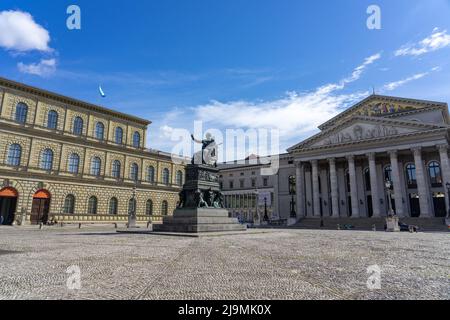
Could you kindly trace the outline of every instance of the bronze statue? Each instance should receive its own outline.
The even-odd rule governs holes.
[[[195,153],[192,159],[192,164],[204,164],[208,165],[217,166],[217,145],[214,139],[210,133],[206,133],[206,140],[199,140],[195,138],[193,134],[191,134],[192,140],[197,143],[202,144],[202,148],[201,152]]]

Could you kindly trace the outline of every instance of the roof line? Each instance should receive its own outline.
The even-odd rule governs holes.
[[[52,99],[60,102],[74,105],[82,108],[101,113],[105,113],[128,121],[135,122],[147,126],[151,124],[152,122],[148,120],[120,112],[101,106],[66,96],[53,92],[8,79],[0,77],[0,85],[12,89],[23,91],[46,98]]]
[[[376,94],[372,94],[339,114],[322,124],[317,128],[321,129],[321,130],[329,126],[330,123],[339,119],[343,117],[352,111],[365,103],[369,100],[376,98],[386,99],[393,100],[406,101],[419,104],[428,104],[444,106],[448,106],[447,103],[443,102],[433,101],[427,100],[423,100],[407,98],[391,96],[382,95]]]

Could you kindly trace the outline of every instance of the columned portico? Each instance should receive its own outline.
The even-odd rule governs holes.
[[[297,218],[302,217],[306,217],[305,204],[305,190],[304,179],[305,181],[304,174],[304,164],[300,163],[296,163],[296,191],[297,213]]]
[[[336,166],[336,160],[332,157],[330,160],[329,158],[330,174],[331,193],[332,207],[332,216],[336,218],[339,217],[339,201],[338,188],[338,184]]]
[[[320,209],[320,192],[319,179],[318,162],[317,160],[313,160],[312,162],[311,160],[312,171],[312,175],[313,195],[313,213],[314,217],[320,217],[321,214]]]
[[[416,170],[417,187],[418,189],[421,217],[431,217],[432,215],[430,210],[429,197],[429,187],[425,177],[424,166],[422,158],[422,149],[419,147],[412,149],[414,154],[414,158]]]
[[[376,166],[375,153],[370,153],[366,156],[368,156],[369,163],[370,181],[371,192],[372,196],[373,216],[375,218],[381,217],[380,200],[378,185],[378,178],[376,170]]]
[[[359,218],[360,216],[358,201],[357,183],[356,174],[355,160],[353,155],[349,156],[347,156],[347,157],[349,172],[350,191],[351,199],[352,217],[355,218]]]
[[[396,151],[390,151],[389,154],[390,156],[390,160],[392,171],[391,171],[393,187],[394,187],[394,193],[396,213],[399,217],[403,217],[405,216],[403,203],[403,198],[402,196],[403,192],[400,177],[400,170],[398,162],[398,152]]]

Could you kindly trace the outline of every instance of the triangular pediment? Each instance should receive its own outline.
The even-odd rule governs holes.
[[[389,116],[394,114],[417,110],[431,107],[432,106],[447,106],[443,103],[430,101],[410,99],[376,95],[372,95],[331,119],[320,126],[319,129],[324,130],[333,126],[345,120],[354,116],[381,117]]]
[[[352,143],[396,136],[400,136],[423,131],[445,128],[447,126],[441,125],[428,124],[416,122],[396,120],[376,117],[354,116],[341,122],[337,125],[326,130],[314,136],[291,148],[289,151],[299,150],[306,148],[316,148],[320,147]]]

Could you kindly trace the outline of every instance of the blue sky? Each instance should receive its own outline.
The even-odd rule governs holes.
[[[450,0],[399,0],[379,1],[349,0],[331,1],[269,0],[117,1],[21,1],[1,0],[0,5],[0,26],[6,21],[8,28],[32,28],[26,34],[32,39],[17,38],[11,45],[11,30],[0,27],[0,76],[23,82],[151,120],[148,143],[149,147],[170,151],[176,142],[168,141],[174,128],[192,129],[194,120],[204,120],[205,126],[223,130],[227,128],[278,128],[281,135],[280,145],[283,150],[315,132],[316,126],[371,92],[373,85],[378,93],[450,102]],[[81,7],[81,30],[68,30],[66,26],[66,9],[71,3]],[[366,27],[367,7],[375,3],[381,8],[382,30],[370,30]],[[15,16],[4,13],[27,13],[34,25],[20,25],[23,21],[14,22]],[[107,95],[106,99],[99,96],[97,87],[101,84]],[[33,32],[37,26],[47,32],[36,36]]]

